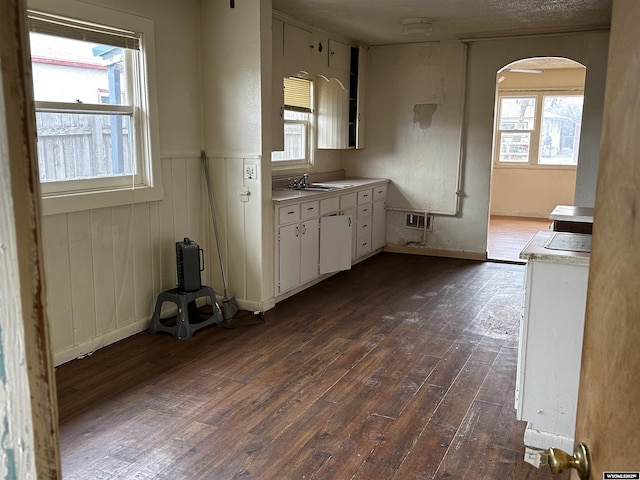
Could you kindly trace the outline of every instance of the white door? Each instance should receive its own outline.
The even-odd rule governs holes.
[[[351,216],[345,215],[334,215],[321,217],[320,228],[320,273],[322,274],[351,269],[351,253],[353,220]]]
[[[315,218],[302,222],[300,228],[301,242],[300,246],[301,250],[300,281],[302,283],[309,281],[318,276],[319,252],[319,219]]]
[[[299,285],[300,283],[300,256],[301,252],[300,241],[300,228],[299,224],[287,225],[289,226],[280,227],[279,232],[279,293],[285,292]]]

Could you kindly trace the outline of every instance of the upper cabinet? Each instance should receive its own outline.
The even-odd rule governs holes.
[[[274,88],[272,109],[273,129],[272,151],[281,151],[284,147],[284,122],[282,116],[284,105],[281,80],[285,77],[301,75],[314,80],[314,111],[317,117],[317,140],[316,147],[320,149],[344,149],[364,147],[364,87],[366,48],[356,47],[330,37],[327,33],[304,26],[290,24],[275,17],[272,24],[273,38],[273,84]]]
[[[351,48],[350,46],[332,39],[329,39],[329,49],[328,64],[329,68],[349,72],[351,63]]]

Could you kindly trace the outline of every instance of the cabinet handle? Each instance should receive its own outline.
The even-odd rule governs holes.
[[[302,233],[303,235],[306,234],[306,224],[303,224],[302,229]]]
[[[300,231],[298,226],[296,226],[296,237],[300,236],[299,235],[299,233]]]
[[[281,106],[280,109],[280,117],[283,118],[284,116],[284,106]]]
[[[295,213],[295,211],[291,211],[287,212],[287,215],[291,215]]]
[[[365,228],[369,225],[365,224],[364,223],[363,228]]]
[[[366,212],[368,211],[368,208],[366,208],[361,211]]]
[[[352,219],[353,218],[349,217],[348,222],[348,226],[351,226],[352,224]]]
[[[308,207],[307,210],[310,211],[314,210],[316,208],[314,207]]]

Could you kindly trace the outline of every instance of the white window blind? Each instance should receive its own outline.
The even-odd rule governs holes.
[[[311,81],[295,77],[286,77],[284,80],[284,104],[287,109],[307,112],[311,112]]]
[[[29,10],[28,17],[29,29],[33,32],[71,39],[84,41],[135,50],[140,50],[140,40],[141,34],[134,32],[72,19],[61,17],[46,13]]]

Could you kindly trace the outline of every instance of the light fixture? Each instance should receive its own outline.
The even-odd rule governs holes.
[[[429,36],[432,32],[432,28],[433,20],[428,18],[409,18],[402,20],[402,31],[404,35],[420,35]]]

